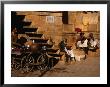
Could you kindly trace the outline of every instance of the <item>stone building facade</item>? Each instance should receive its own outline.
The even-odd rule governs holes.
[[[67,44],[69,45],[73,45],[76,39],[77,34],[75,30],[77,28],[81,29],[81,30],[86,33],[85,34],[87,37],[88,33],[93,32],[95,37],[99,39],[100,35],[100,12],[92,11],[63,11],[65,12],[61,11],[46,11],[48,12],[44,11],[17,11],[17,15],[26,15],[24,21],[30,21],[32,22],[30,26],[31,27],[36,27],[38,28],[37,33],[43,33],[43,37],[41,38],[49,39],[51,38],[55,44],[55,46],[59,46],[58,45],[63,39],[67,39]]]

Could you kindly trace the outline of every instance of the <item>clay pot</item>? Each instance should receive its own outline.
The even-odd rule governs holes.
[[[34,53],[38,53],[40,51],[40,47],[39,44],[33,44],[29,47],[31,48],[31,52]]]

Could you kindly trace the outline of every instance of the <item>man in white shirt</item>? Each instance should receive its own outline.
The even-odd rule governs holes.
[[[70,62],[74,60],[76,61],[75,56],[73,52],[73,51],[72,47],[68,48],[68,50],[65,46],[65,49],[64,49],[66,53],[66,55],[67,59],[66,57],[68,63],[68,59]]]

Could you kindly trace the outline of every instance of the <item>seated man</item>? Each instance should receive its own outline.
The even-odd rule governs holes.
[[[96,51],[96,50],[98,47],[97,48],[98,43],[99,43],[97,39],[94,38],[93,33],[90,33],[88,37],[88,45],[89,49]]]
[[[73,51],[72,47],[68,48],[68,50],[65,46],[65,49],[64,49],[66,53],[66,62],[70,62],[68,61],[72,62],[74,59],[76,62],[75,56],[73,52]]]
[[[62,40],[59,44],[60,51],[63,52],[67,44],[66,44],[64,40]]]
[[[85,34],[81,32],[79,36],[78,36],[75,44],[76,46],[77,49],[81,43],[82,44],[83,44],[85,39],[87,38],[83,35]]]
[[[89,33],[88,40],[88,41],[93,40],[94,40],[94,38],[93,33]]]
[[[88,40],[85,38],[82,43],[82,41],[78,41],[77,44],[78,47],[84,50],[85,54],[88,54]]]
[[[81,48],[83,47],[87,47],[88,46],[87,42],[88,44],[88,40],[86,39],[82,41],[78,41],[77,43],[77,46]]]

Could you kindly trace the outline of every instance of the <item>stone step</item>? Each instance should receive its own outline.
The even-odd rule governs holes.
[[[29,26],[23,26],[23,28],[39,28],[34,25],[31,25]]]
[[[36,38],[37,37],[41,38],[43,34],[31,33],[26,33],[26,35],[28,35],[30,37]]]
[[[62,57],[64,55],[62,54],[51,53],[48,53],[48,55],[55,57]]]
[[[17,19],[15,19],[13,20],[20,19],[18,20],[23,20],[25,17],[25,15],[17,15],[17,13],[13,11],[12,13],[11,11],[11,15],[12,19],[15,18]]]
[[[39,38],[41,39],[36,38],[38,39],[30,39],[35,41],[33,42],[35,43],[47,43],[48,39],[43,39]]]
[[[23,21],[25,17],[25,15],[15,15],[13,16],[12,17],[11,24],[19,25],[20,22],[24,22]]]
[[[51,53],[55,53],[60,49],[54,49],[50,48],[46,50],[48,51],[46,52]]]
[[[30,26],[31,22],[25,22],[23,21],[21,22],[12,23],[12,25],[16,26],[18,33],[19,34],[24,34],[26,31],[26,29],[27,29],[29,29],[27,30],[28,33],[28,30],[30,29],[31,30],[30,28],[23,28],[23,26]],[[37,29],[33,31],[29,31],[30,32],[35,32]]]
[[[29,32],[36,32],[37,30],[37,28],[22,28],[23,31],[27,34]]]
[[[24,21],[22,21],[22,23],[21,21],[19,25],[26,26],[30,26],[32,22]]]
[[[38,36],[36,37],[29,37],[29,39],[39,39],[43,37]]]
[[[26,15],[16,15],[15,18],[16,16],[16,20],[21,21],[19,20],[24,20],[25,16]]]
[[[47,43],[37,43],[41,46],[46,46],[48,48],[52,48],[54,46]]]

